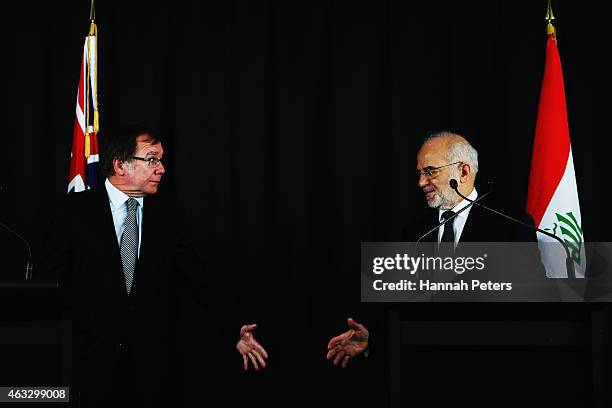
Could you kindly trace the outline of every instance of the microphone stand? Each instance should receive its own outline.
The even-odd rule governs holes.
[[[26,244],[28,251],[28,258],[26,264],[25,280],[30,280],[32,277],[32,271],[33,267],[31,246],[28,241],[15,231],[13,230],[5,224],[0,221],[0,226],[2,227],[18,238]]]
[[[420,237],[418,239],[415,243],[415,253],[419,252],[418,251],[418,246],[421,240],[428,235],[439,228],[441,226],[449,221],[454,219],[459,214],[475,204],[476,204],[481,200],[493,192],[493,186],[491,183],[491,188],[485,193],[480,196],[475,200],[467,200],[472,202],[460,210],[456,212],[450,217],[448,219],[444,220],[428,231]]]
[[[555,239],[561,243],[566,253],[566,270],[569,278],[574,279],[575,277],[575,270],[573,261],[566,243],[560,238],[553,234],[539,228],[526,223],[479,203],[480,197],[476,200],[472,200],[466,197],[458,191],[458,184],[455,179],[451,179],[449,183],[450,187],[462,198],[487,210],[529,228]]]

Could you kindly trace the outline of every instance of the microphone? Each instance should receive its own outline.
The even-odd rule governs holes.
[[[481,207],[500,216],[504,217],[523,226],[541,233],[555,239],[561,243],[566,253],[566,267],[568,278],[575,278],[575,270],[573,261],[566,243],[560,238],[553,234],[534,226],[521,221],[510,216],[488,207],[482,204],[478,203],[480,197],[476,200],[472,200],[461,194],[458,190],[458,183],[455,179],[451,179],[449,182],[450,187],[462,198],[468,201],[472,204],[476,204]]]
[[[452,220],[462,212],[466,210],[493,192],[493,184],[489,183],[490,187],[489,191],[488,191],[480,196],[475,200],[467,200],[472,202],[457,212],[456,212],[450,217],[448,219],[444,220],[434,227],[428,231],[420,237],[418,239],[415,243],[415,253],[418,252],[417,249],[419,242],[425,237],[434,231],[438,230],[440,226],[451,220]]]
[[[0,221],[0,226],[2,227],[18,238],[25,243],[28,250],[28,258],[26,264],[25,279],[29,281],[32,277],[32,271],[33,267],[32,254],[31,247],[28,241],[15,231]]]

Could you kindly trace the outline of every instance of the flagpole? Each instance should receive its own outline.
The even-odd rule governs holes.
[[[552,9],[551,0],[548,0],[548,3],[546,15],[545,19],[546,19],[548,23],[547,26],[547,35],[555,35],[556,31],[554,26],[551,21],[555,19]],[[93,4],[93,0],[92,0],[92,4]]]
[[[565,250],[566,254],[566,267],[568,278],[573,279],[576,277],[574,263],[572,258],[571,258],[569,249],[562,239],[552,234],[546,234],[551,236],[561,242]],[[555,19],[552,8],[552,0],[548,0],[547,10],[545,19],[547,20],[547,29],[546,27],[547,36],[552,36],[556,43],[556,30],[551,21]]]
[[[89,128],[89,110],[90,88],[90,79],[89,54],[90,50],[89,43],[89,32],[85,42],[85,66],[84,89],[84,107],[85,133],[84,131],[85,139],[85,148],[84,153],[86,158],[89,158],[90,147]]]
[[[89,36],[92,35],[92,27],[94,23],[95,15],[94,0],[91,0],[90,5],[90,27],[85,44],[86,44],[86,51],[85,76],[84,86],[85,98],[84,110],[85,126],[85,157],[89,159],[90,151],[89,124],[90,116],[89,112],[90,88],[90,72],[89,61],[90,57]]]
[[[92,75],[97,75],[96,65],[92,66],[89,62],[97,60],[97,56],[94,55],[92,59],[92,53],[97,53],[97,47],[91,48],[91,38],[97,36],[97,28],[95,22],[95,7],[94,0],[91,0],[90,7],[90,26],[86,42],[87,55],[85,89],[85,157],[89,158],[92,150],[90,133],[97,133],[98,129],[97,101],[92,101],[92,95],[95,99],[96,88],[92,90]],[[93,102],[93,121],[90,113],[90,104]]]
[[[90,11],[90,19],[92,23],[94,22],[95,18],[95,11],[94,0],[91,0]]]
[[[576,277],[574,263],[570,253],[569,249],[564,241],[559,237],[553,234],[546,232],[545,234],[557,240],[562,244],[564,249],[566,253],[566,269],[568,276],[568,278],[573,279]],[[548,0],[547,10],[545,18],[547,21],[547,29],[546,27],[547,36],[552,36],[556,43],[556,30],[551,21],[555,19],[552,8],[552,0]]]

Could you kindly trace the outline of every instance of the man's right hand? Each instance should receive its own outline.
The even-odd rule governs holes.
[[[340,362],[342,368],[345,368],[351,358],[357,356],[365,351],[368,346],[369,333],[366,328],[349,317],[347,323],[349,330],[331,339],[328,344],[328,352],[326,357],[329,361],[333,359],[333,364],[337,366]]]

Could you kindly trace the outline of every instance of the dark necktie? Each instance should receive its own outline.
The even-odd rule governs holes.
[[[454,251],[454,247],[455,237],[453,224],[455,219],[454,217],[453,219],[445,223],[443,232],[439,247],[439,256],[452,256]],[[442,220],[447,220],[455,214],[453,211],[447,210],[442,215]]]
[[[126,201],[127,209],[127,215],[124,224],[124,229],[121,240],[120,250],[127,291],[129,295],[133,283],[135,266],[138,255],[138,247],[139,239],[138,235],[137,214],[138,202],[133,198],[131,198]]]

